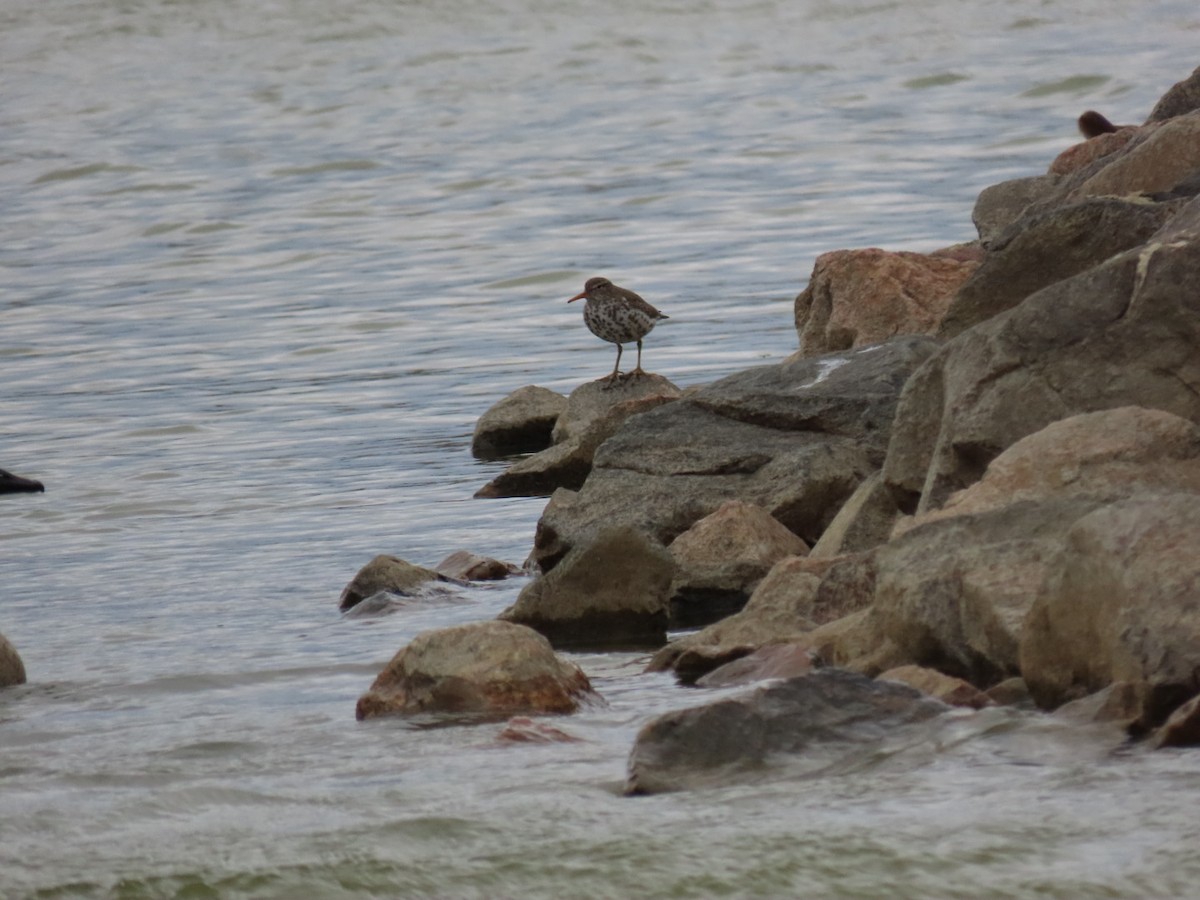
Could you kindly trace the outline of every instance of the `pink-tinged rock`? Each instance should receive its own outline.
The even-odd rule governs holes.
[[[1120,150],[1138,133],[1135,127],[1123,126],[1118,131],[1099,135],[1067,148],[1053,161],[1049,169],[1049,174],[1056,175],[1070,174],[1091,164],[1096,160]]]
[[[956,249],[946,255],[868,249],[830,251],[817,258],[809,284],[795,300],[795,323],[800,342],[800,354],[807,357],[879,343],[899,334],[934,334],[957,289],[979,265],[974,255]]]
[[[523,715],[509,720],[497,736],[497,741],[504,743],[572,743],[581,742],[580,738],[546,722],[535,720]]]
[[[520,568],[510,563],[479,555],[466,550],[458,550],[446,557],[435,567],[438,573],[452,579],[466,581],[501,580],[520,573]]]
[[[487,621],[424,632],[396,654],[357,703],[356,716],[359,720],[385,715],[429,712],[478,714],[487,716],[520,713],[571,713],[593,693],[589,680],[579,667],[557,656],[546,639],[528,627],[499,621]]]
[[[983,692],[963,679],[947,675],[932,669],[915,665],[905,665],[890,669],[880,674],[878,678],[904,683],[949,705],[979,709],[993,704],[990,698]]]
[[[1110,162],[1072,191],[1067,199],[1072,200],[1100,196],[1125,196],[1131,194],[1167,191],[1200,168],[1200,110],[1165,121],[1158,128],[1141,128],[1119,153],[1113,154]]]

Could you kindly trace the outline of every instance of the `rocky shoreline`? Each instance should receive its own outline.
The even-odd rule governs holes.
[[[484,460],[521,456],[476,497],[548,496],[524,570],[533,577],[500,620],[424,633],[401,650],[358,702],[357,718],[416,713],[493,718],[569,712],[599,699],[582,671],[554,650],[653,650],[648,671],[670,671],[697,690],[698,705],[646,724],[630,753],[629,793],[685,789],[762,776],[768,758],[786,757],[810,772],[835,771],[847,755],[936,716],[993,715],[1008,707],[1070,712],[1079,722],[1115,722],[1129,738],[1156,747],[1200,744],[1200,73],[1199,69],[1165,94],[1144,124],[1099,133],[1062,153],[1043,174],[985,188],[972,213],[979,241],[923,255],[862,248],[823,254],[795,305],[795,355],[684,390],[660,376],[579,386],[568,398],[536,386],[523,387],[487,410],[476,427],[471,450]],[[513,565],[457,553],[432,570],[380,555],[354,577],[338,602],[348,616],[386,611],[393,599],[518,572]],[[25,680],[20,658],[0,635],[0,686]],[[513,718],[515,739],[569,740],[568,733]],[[738,685],[747,693],[704,704],[704,687]],[[668,642],[669,631],[696,630]]]
[[[527,452],[476,496],[548,496],[527,566],[534,577],[500,619],[542,633],[554,648],[656,649],[649,667],[702,686],[762,683],[747,694],[661,717],[644,728],[631,752],[628,789],[632,793],[679,789],[759,776],[766,754],[807,760],[820,770],[855,746],[949,709],[1070,708],[1076,720],[1112,722],[1153,746],[1200,743],[1200,219],[1200,75],[1200,68],[1165,94],[1145,124],[1095,135],[1058,156],[1046,174],[984,189],[973,212],[979,241],[927,255],[856,249],[824,254],[794,306],[799,350],[790,358],[683,391],[658,375],[604,389],[586,383],[566,397],[528,386],[497,403],[478,422],[472,448],[483,459]],[[472,707],[481,714],[562,710],[540,706],[541,684],[521,701]],[[491,640],[494,666],[502,669],[517,650]],[[397,711],[371,700],[369,715]],[[668,630],[701,629],[667,642]]]

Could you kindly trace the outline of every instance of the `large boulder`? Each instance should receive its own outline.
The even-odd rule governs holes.
[[[653,401],[644,408],[678,398],[682,391],[668,379],[660,375],[648,373],[636,379],[625,378],[614,383],[599,381],[585,382],[574,389],[569,395],[563,412],[556,423],[552,433],[553,443],[559,444],[580,436],[596,421],[610,417],[615,408],[638,410],[638,406],[630,406],[631,401]]]
[[[1133,404],[1167,411],[1200,422],[1200,357],[1194,351],[1200,343],[1200,294],[1191,288],[1200,278],[1200,200],[1193,200],[1145,245],[1126,251],[1095,267],[1038,291],[1017,306],[966,331],[938,350],[908,381],[898,406],[884,470],[885,480],[904,508],[923,512],[940,506],[950,494],[977,481],[993,458],[1021,438],[1072,414]]]
[[[640,730],[628,761],[627,793],[648,794],[759,781],[786,774],[815,774],[838,769],[879,750],[883,742],[905,727],[915,727],[944,713],[948,707],[905,685],[871,679],[839,670],[822,670],[759,688],[740,696],[659,716]]]
[[[630,526],[619,526],[603,532],[594,541],[573,551],[551,571],[534,579],[521,592],[515,604],[501,613],[500,619],[527,625],[547,636],[558,647],[609,649],[657,647],[665,643],[668,618],[668,597],[675,566],[667,551]]]
[[[1149,492],[1171,491],[1200,497],[1200,427],[1168,413],[1131,407],[1080,415],[1051,425],[1019,441],[993,461],[981,481],[950,497],[945,506],[897,524],[895,539],[869,553],[871,606],[849,626],[811,637],[826,660],[871,674],[901,664],[925,665],[987,687],[1022,670],[1019,654],[1033,601],[1058,556],[1064,535],[1081,518],[1108,502]],[[860,598],[867,581],[842,590]],[[837,594],[836,585],[822,583],[821,592]]]
[[[983,262],[947,304],[936,334],[949,338],[1012,307],[1044,287],[1077,274],[1149,239],[1178,209],[1178,204],[1127,200],[1114,197],[1098,197],[1021,218],[993,240]]]
[[[1147,121],[1151,122],[1162,121],[1200,109],[1200,66],[1189,77],[1173,85],[1160,99],[1152,111]]]
[[[1200,556],[1200,493],[1173,492],[1148,492],[1103,506],[1076,521],[1066,533],[1061,550],[1051,561],[1026,623],[1020,647],[1021,671],[1036,702],[1049,709],[1119,681],[1143,686],[1141,724],[1146,727],[1161,723],[1172,710],[1200,691]]]
[[[432,583],[451,580],[436,571],[412,564],[395,556],[379,554],[361,568],[343,590],[339,599],[339,608],[344,612],[353,608],[369,598],[382,593],[411,596],[417,594],[421,588]]]
[[[744,607],[750,594],[775,563],[784,557],[806,555],[808,546],[762,508],[739,500],[730,500],[678,536],[668,548],[675,563],[676,573],[671,589],[671,627],[684,628],[707,624]]]
[[[570,713],[593,694],[589,680],[579,667],[556,656],[547,640],[527,627],[492,620],[420,633],[392,659],[357,702],[356,717],[360,720],[391,714],[446,713],[503,718],[516,713]]]
[[[550,445],[552,430],[568,401],[561,394],[535,385],[529,385],[516,390],[489,408],[478,421],[474,430],[471,448],[473,456],[482,459],[497,459],[520,453],[541,451]]]
[[[840,508],[809,554],[815,558],[826,558],[867,550],[888,540],[894,525],[900,514],[895,497],[884,481],[881,470],[866,478]]]
[[[630,418],[596,452],[593,469],[577,495],[555,494],[539,521],[532,558],[545,572],[553,568],[573,547],[590,542],[599,530],[621,523],[633,526],[664,546],[727,500],[740,499],[760,506],[809,544],[816,540],[848,496],[882,459],[899,390],[910,374],[932,351],[936,344],[928,337],[901,337],[878,346],[815,359],[793,358],[783,364],[754,368],[712,383],[674,402]]]
[[[979,194],[973,209],[972,218],[984,248],[989,248],[995,239],[1024,215],[1026,210],[1057,188],[1062,180],[1060,175],[1050,174],[1009,180],[987,187]]]
[[[1086,167],[1077,174],[1085,177],[1063,199],[1068,202],[1099,196],[1122,196],[1139,193],[1152,193],[1168,191],[1200,168],[1200,111],[1191,111],[1152,127],[1143,128],[1120,150],[1104,158],[1098,172]]]
[[[878,343],[900,334],[933,334],[957,289],[976,267],[977,261],[948,255],[887,251],[871,248],[827,252],[817,258],[808,286],[795,299],[794,316],[802,355],[812,356]]]
[[[26,683],[26,674],[23,662],[16,649],[4,635],[0,632],[0,688]]]

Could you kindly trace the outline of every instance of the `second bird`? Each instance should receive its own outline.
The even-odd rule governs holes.
[[[643,339],[653,328],[658,320],[669,318],[634,292],[615,285],[605,277],[594,277],[586,281],[583,291],[566,302],[585,299],[584,320],[590,331],[599,338],[617,345],[617,357],[612,374],[602,379],[614,385],[620,377],[619,368],[623,344],[636,341],[638,353],[637,366],[626,377],[636,378],[646,374],[641,367],[641,355]]]

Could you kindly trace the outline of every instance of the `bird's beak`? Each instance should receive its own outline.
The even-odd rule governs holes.
[[[569,303],[586,297],[586,291],[584,291],[571,298],[567,302]]]

